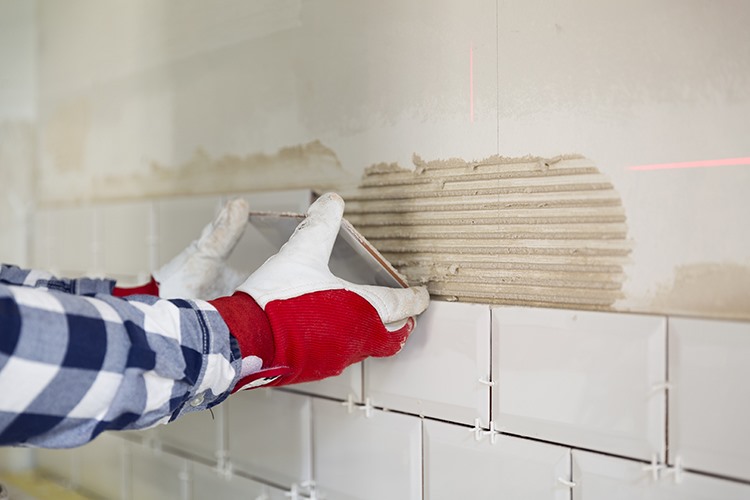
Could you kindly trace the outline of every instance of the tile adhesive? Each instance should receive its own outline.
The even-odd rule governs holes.
[[[394,164],[380,164],[367,168],[359,188],[344,194],[347,203],[345,216],[413,284],[425,284],[435,299],[517,305],[598,309],[609,309],[616,300],[622,297],[623,269],[631,249],[627,236],[626,218],[620,197],[609,181],[590,160],[580,156],[570,155],[548,159],[533,157],[513,158],[493,157],[477,162],[442,160],[427,162],[415,156],[415,170],[406,169]]]

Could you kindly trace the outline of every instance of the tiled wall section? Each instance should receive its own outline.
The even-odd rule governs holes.
[[[497,498],[550,499],[750,499],[750,433],[747,429],[750,395],[742,383],[750,378],[750,324],[671,317],[435,302],[422,317],[409,343],[396,358],[367,360],[335,379],[279,390],[263,389],[236,394],[212,413],[194,414],[178,422],[147,431],[104,435],[85,447],[68,451],[38,451],[39,470],[95,497],[133,499],[325,498],[329,500]],[[221,205],[221,196],[41,211],[35,227],[35,265],[67,274],[106,273],[135,283],[190,242]],[[255,233],[249,230],[232,257],[232,264],[248,273],[274,251]],[[303,210],[310,198],[306,190],[247,196],[256,210]]]

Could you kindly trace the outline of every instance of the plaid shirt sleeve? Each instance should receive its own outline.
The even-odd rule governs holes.
[[[241,357],[224,321],[209,303],[197,300],[167,300],[141,294],[123,299],[111,296],[115,281],[95,279],[61,280],[46,273],[3,265],[0,269],[0,444],[62,448],[84,444],[106,430],[140,429],[171,421],[187,413],[209,408],[223,401],[237,382],[241,368]]]

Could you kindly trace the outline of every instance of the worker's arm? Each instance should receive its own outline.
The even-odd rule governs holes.
[[[211,407],[224,399],[239,377],[240,358],[233,354],[228,328],[218,312],[205,301],[169,300],[140,294],[123,300],[103,293],[92,297],[35,288],[0,285],[0,445],[27,445],[49,447],[71,447],[86,443],[104,430],[138,429],[169,421],[186,413]]]
[[[424,288],[400,290],[356,285],[335,278],[326,267],[340,224],[344,201],[335,195],[326,195],[316,202],[287,244],[237,288],[236,294],[209,302],[138,295],[124,299],[104,294],[89,296],[0,284],[0,444],[23,444],[50,447],[66,447],[85,443],[103,430],[142,428],[172,420],[188,412],[208,408],[222,401],[230,392],[269,384],[280,385],[316,380],[340,373],[346,366],[370,356],[386,356],[398,352],[415,325],[413,317],[427,307],[428,297]],[[194,254],[184,262],[195,261]]]
[[[82,444],[108,429],[139,429],[174,419],[185,413],[211,407],[225,398],[237,379],[241,360],[224,321],[212,306],[200,300],[230,293],[243,279],[226,265],[226,260],[247,226],[248,205],[242,199],[230,201],[194,242],[154,274],[155,279],[137,288],[116,288],[114,280],[85,278],[67,279],[54,277],[50,273],[4,265],[0,269],[0,445],[19,444],[53,447],[67,447]],[[178,297],[182,300],[159,300],[165,298]]]
[[[53,290],[69,294],[92,296],[100,293],[111,294],[115,284],[115,280],[94,278],[82,278],[76,279],[58,278],[46,271],[22,269],[14,265],[1,264],[0,269],[0,284],[38,288],[44,290]]]

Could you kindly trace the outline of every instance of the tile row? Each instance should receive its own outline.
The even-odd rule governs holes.
[[[371,360],[351,367],[338,377],[290,389],[306,394],[408,413],[635,459],[673,465],[681,463],[689,469],[750,480],[750,434],[744,431],[744,417],[750,410],[750,393],[732,382],[749,378],[750,369],[744,361],[750,354],[750,325],[744,323],[628,314],[486,306],[475,304],[433,302],[402,352],[396,358]],[[158,267],[189,244],[222,205],[222,197],[193,197],[40,211],[35,224],[35,265],[68,274],[91,273],[97,269],[137,282],[145,279],[141,271]],[[229,261],[234,268],[249,273],[276,250],[250,226]],[[246,195],[254,210],[303,211],[312,199],[308,190]],[[196,441],[183,447],[211,455],[228,448],[194,431],[186,435]]]
[[[371,359],[335,379],[291,388],[305,393],[454,422],[660,464],[680,464],[692,470],[750,480],[750,433],[746,431],[745,417],[750,411],[750,392],[736,381],[747,380],[750,374],[750,323],[583,311],[554,310],[433,302],[402,352],[391,359]]]
[[[241,424],[248,431],[244,442],[236,444],[238,454],[235,474],[168,447],[161,448],[128,441],[115,435],[105,435],[73,454],[47,451],[40,453],[40,467],[50,475],[68,480],[77,488],[106,498],[151,499],[247,498],[268,500],[280,498],[344,500],[407,499],[412,500],[516,498],[532,500],[576,500],[648,498],[655,500],[711,500],[718,498],[729,500],[749,498],[750,484],[720,479],[674,467],[616,457],[498,433],[478,432],[466,426],[376,409],[352,412],[339,402],[276,391],[270,396],[259,391],[246,396],[248,421]],[[312,426],[291,437],[277,431],[300,421],[300,413],[277,413],[266,419],[258,419],[259,406],[290,410],[290,400],[296,400],[310,412]],[[309,474],[312,469],[314,481],[276,484],[265,477],[282,478]]]
[[[285,490],[245,477],[223,473],[215,467],[152,447],[129,441],[115,434],[105,433],[89,444],[76,450],[55,451],[51,450],[40,450],[38,454],[38,470],[69,487],[96,498],[137,500],[176,499],[184,500],[213,498],[217,500],[244,498],[255,500],[282,500],[288,498]]]
[[[104,275],[116,278],[125,283],[142,283],[150,272],[169,261],[200,235],[204,226],[210,222],[229,198],[240,197],[246,199],[253,211],[269,211],[304,212],[312,199],[310,190],[296,190],[225,196],[194,196],[182,198],[165,198],[153,201],[108,203],[76,207],[41,208],[35,212],[31,261],[34,267],[49,270],[61,276]],[[254,228],[249,225],[228,263],[239,271],[249,274],[277,250]]]

